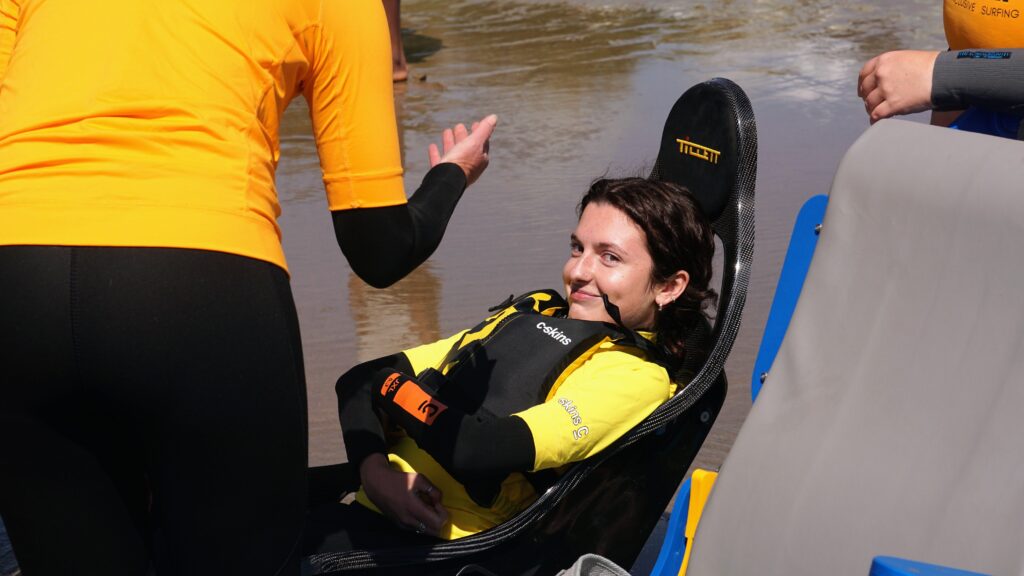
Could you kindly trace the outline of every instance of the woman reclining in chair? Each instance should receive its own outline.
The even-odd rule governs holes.
[[[684,357],[683,341],[715,296],[709,286],[714,248],[712,229],[687,190],[671,183],[632,178],[596,181],[581,201],[563,277],[568,303],[553,291],[533,292],[494,307],[495,314],[476,327],[449,338],[356,366],[339,379],[337,388],[344,440],[351,466],[356,467],[362,486],[353,505],[330,504],[311,511],[306,553],[438,542],[473,534],[499,524],[529,505],[553,480],[559,468],[598,453],[636,425],[676,391],[671,377]]]

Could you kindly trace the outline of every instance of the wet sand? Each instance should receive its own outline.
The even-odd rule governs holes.
[[[753,103],[759,134],[756,255],[742,329],[726,368],[731,384],[726,406],[696,463],[703,467],[718,468],[748,411],[751,371],[793,221],[804,199],[826,191],[843,152],[868,125],[855,91],[856,74],[864,61],[882,50],[901,48],[943,48],[940,5],[930,0],[900,3],[899,10],[882,0],[843,6],[815,0],[706,2],[609,0],[533,1],[508,2],[409,0],[403,4],[403,23],[412,81],[395,87],[409,194],[427,169],[426,146],[445,126],[496,112],[502,119],[492,143],[492,166],[460,203],[440,248],[426,265],[390,290],[372,290],[353,277],[336,246],[323,194],[316,154],[302,102],[295,102],[285,116],[278,181],[283,207],[281,220],[303,335],[309,395],[311,464],[344,460],[333,387],[337,377],[354,363],[453,333],[478,321],[490,306],[511,293],[559,285],[577,200],[595,176],[645,173],[654,158],[664,119],[674,100],[690,85],[715,76],[725,76],[743,86]]]

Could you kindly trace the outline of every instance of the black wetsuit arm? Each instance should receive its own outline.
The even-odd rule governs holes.
[[[446,406],[428,425],[413,414],[418,407],[401,406],[396,387],[382,395],[382,387],[374,386],[373,401],[390,419],[401,427],[454,477],[464,484],[477,480],[504,476],[512,472],[532,471],[535,461],[535,445],[532,433],[524,420],[515,416],[510,416],[487,419],[465,413],[454,407]],[[403,385],[419,387],[418,397],[429,396],[434,403],[433,392],[414,380],[402,375]],[[375,380],[381,384],[392,371],[379,372]]]
[[[370,285],[379,288],[386,287],[401,279],[427,259],[439,245],[451,216],[466,187],[466,175],[460,167],[452,163],[441,163],[428,171],[421,185],[405,205],[332,211],[333,224],[338,244],[356,274]]]
[[[974,105],[1005,112],[1024,112],[1024,49],[1000,49],[996,50],[963,50],[940,53],[935,63],[932,76],[932,105],[936,110],[950,110],[961,109]]]
[[[535,447],[532,433],[524,420],[513,415],[490,420],[482,420],[451,409],[440,416],[438,425],[424,430],[413,436],[417,443],[447,469],[459,481],[504,476],[513,472],[522,472],[533,470],[535,459]]]
[[[383,368],[391,368],[402,371],[413,371],[405,354],[399,353],[360,364],[352,368],[339,378],[336,385],[339,413],[348,462],[357,470],[362,461],[371,454],[387,452],[384,427],[374,408],[371,396],[375,384],[374,373]]]

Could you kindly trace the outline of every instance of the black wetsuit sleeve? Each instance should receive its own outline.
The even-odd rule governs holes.
[[[535,459],[535,446],[532,433],[524,420],[515,416],[485,418],[468,414],[433,398],[433,391],[403,373],[394,387],[385,392],[382,384],[395,371],[385,370],[378,373],[375,379],[380,385],[373,387],[373,402],[394,422],[406,430],[411,437],[455,478],[464,484],[476,481],[503,477],[509,473],[533,470]],[[425,421],[417,412],[423,413],[425,404],[422,400],[414,406],[404,405],[399,389],[403,386],[416,387],[416,393],[403,396],[427,400],[433,404],[443,407],[432,420]]]
[[[932,107],[939,110],[961,109],[971,106],[979,106],[998,111],[1015,113],[1024,112],[1024,49],[965,50],[941,52],[935,62],[932,78]]]
[[[466,187],[466,175],[460,167],[452,163],[441,163],[429,170],[421,185],[405,205],[332,211],[333,224],[338,244],[356,274],[370,285],[379,288],[384,288],[401,279],[427,259],[439,245],[451,216]]]
[[[348,460],[356,471],[363,460],[372,453],[387,453],[384,427],[374,408],[371,397],[375,373],[382,368],[389,368],[402,371],[411,371],[412,367],[404,354],[399,353],[360,364],[352,368],[339,378],[336,385],[340,422]]]

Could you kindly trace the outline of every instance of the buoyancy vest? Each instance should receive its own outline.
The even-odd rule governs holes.
[[[509,299],[490,310],[497,312],[464,334],[450,350],[438,368],[427,368],[416,375],[417,381],[430,390],[434,398],[446,405],[483,419],[499,418],[517,413],[549,400],[572,371],[592,356],[603,343],[610,341],[618,345],[640,348],[649,361],[663,365],[671,372],[668,356],[661,347],[636,332],[621,325],[617,308],[606,300],[606,309],[617,324],[567,318],[569,304],[554,290],[540,290]],[[463,483],[467,492],[479,505],[490,506],[505,476]],[[557,480],[558,470],[523,473],[539,492]]]
[[[438,399],[467,413],[493,418],[511,415],[548,400],[574,367],[585,361],[606,341],[642,349],[649,360],[667,366],[666,356],[659,346],[632,330],[610,323],[566,318],[568,304],[556,291],[540,290],[509,299],[490,310],[497,312],[464,334],[448,353],[437,369],[427,368],[416,375],[418,380],[436,390]]]

